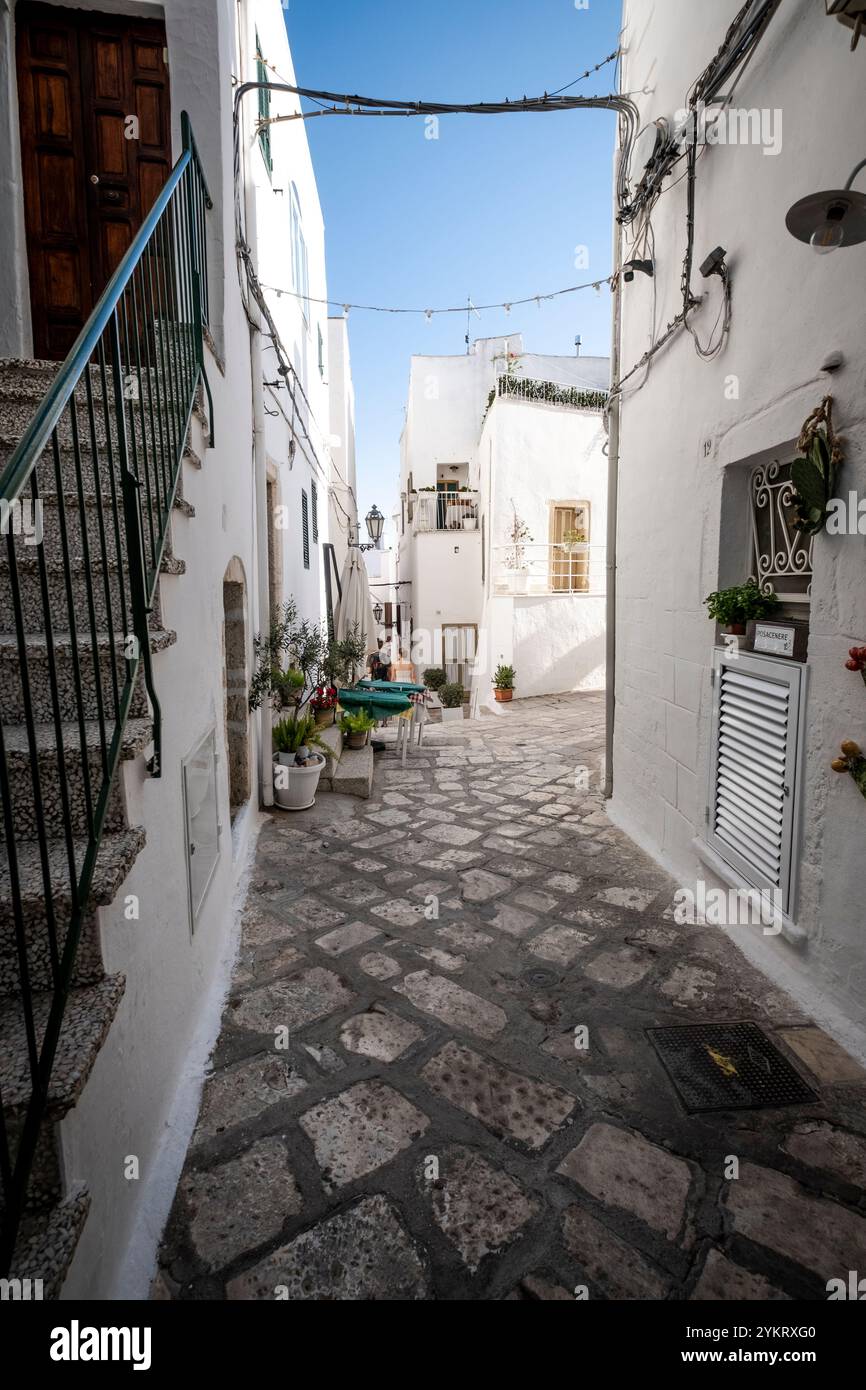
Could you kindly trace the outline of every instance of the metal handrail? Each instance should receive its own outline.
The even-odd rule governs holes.
[[[497,377],[496,396],[501,397],[512,397],[532,403],[553,405],[594,412],[603,410],[609,395],[607,390],[590,388],[574,383],[528,378],[511,374],[504,374]]]
[[[201,386],[207,393],[212,444],[213,408],[205,370],[203,330],[207,315],[206,211],[212,206],[188,117],[183,113],[181,155],[0,475],[0,499],[7,507],[29,505],[54,517],[49,531],[32,550],[25,550],[7,527],[5,569],[0,577],[5,679],[0,684],[0,807],[5,855],[1,862],[7,911],[14,928],[14,953],[4,938],[5,970],[17,969],[17,989],[4,1000],[22,1019],[27,1067],[0,1099],[0,1175],[3,1197],[0,1273],[10,1269],[40,1135],[44,1143],[51,1076],[69,995],[77,981],[76,962],[104,833],[125,825],[116,801],[115,782],[131,715],[148,724],[152,743],[151,775],[161,772],[161,712],[151,670],[150,625],[188,433]],[[34,894],[41,896],[42,911],[32,916]],[[59,681],[61,647],[69,660]]]

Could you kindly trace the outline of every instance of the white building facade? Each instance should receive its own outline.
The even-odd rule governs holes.
[[[725,51],[720,49],[738,6],[697,7],[686,0],[624,0],[622,88],[638,102],[642,134],[628,176],[633,197],[653,187],[653,164],[683,119],[695,81],[720,50],[722,59],[705,80],[706,95],[735,94],[697,114],[691,295],[702,300],[687,316],[705,356],[675,318],[683,312],[682,271],[688,243],[689,185],[685,155],[620,233],[620,261],[654,258],[653,278],[639,270],[619,288],[621,398],[612,405],[611,443],[618,482],[616,529],[616,664],[611,815],[688,887],[697,881],[770,891],[780,912],[776,934],[737,927],[733,937],[779,982],[808,998],[813,1012],[840,1031],[866,1023],[863,912],[866,873],[862,848],[865,807],[854,780],[830,770],[844,740],[863,742],[866,705],[860,676],[845,669],[849,648],[866,642],[863,535],[819,529],[813,540],[794,531],[791,468],[804,422],[829,394],[845,457],[837,484],[847,503],[865,490],[862,285],[866,248],[861,242],[821,257],[786,229],[790,205],[820,189],[841,190],[866,151],[862,101],[863,55],[824,6],[747,5]],[[758,635],[757,650],[741,650],[707,619],[706,596],[753,577],[782,601],[773,619],[808,625],[808,647],[801,650],[787,630]],[[760,38],[744,70],[724,69],[727,56],[755,30]],[[817,71],[834,101],[816,105],[807,95]],[[674,330],[645,366],[640,360],[672,322]]]
[[[472,707],[493,706],[491,677],[499,664],[515,667],[518,697],[600,688],[604,685],[606,481],[602,411],[609,380],[608,359],[525,354],[520,334],[475,342],[465,357],[413,357],[402,445],[399,575],[411,613],[411,656],[419,675],[426,666],[440,666],[470,694]]]
[[[148,776],[149,730],[120,764],[118,810],[99,851],[121,864],[103,882],[88,976],[75,975],[69,1003],[80,1034],[61,1037],[60,1054],[76,1077],[75,1093],[56,1102],[59,1187],[36,1220],[32,1260],[64,1230],[63,1267],[47,1270],[71,1298],[146,1297],[156,1247],[197,1111],[202,1071],[216,1033],[238,935],[233,903],[243,884],[262,806],[273,801],[269,711],[250,715],[246,699],[254,664],[253,640],[288,598],[313,622],[326,619],[325,546],[342,557],[356,523],[353,396],[346,324],[327,318],[324,225],[303,122],[258,123],[300,109],[293,95],[252,88],[235,100],[232,80],[295,83],[280,0],[165,0],[164,4],[103,0],[97,5],[5,6],[0,21],[0,179],[4,188],[0,282],[0,374],[4,373],[2,463],[6,466],[29,416],[17,400],[38,379],[47,387],[55,370],[33,362],[48,357],[59,367],[185,146],[181,112],[187,114],[212,206],[199,209],[208,267],[203,363],[213,405],[201,394],[191,423],[150,628],[160,630],[152,668],[162,708],[161,777]],[[207,877],[198,880],[191,849],[190,798],[213,813]],[[159,268],[178,262],[178,283],[190,253],[179,232],[158,245]],[[6,890],[0,906],[2,961],[12,961],[13,905]],[[162,344],[142,314],[138,333],[155,352]],[[3,726],[20,719],[7,696]],[[110,86],[132,72],[130,89]]]

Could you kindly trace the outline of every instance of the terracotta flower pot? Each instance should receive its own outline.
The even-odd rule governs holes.
[[[357,732],[353,733],[349,733],[345,736],[346,740],[346,746],[350,749],[362,749],[366,746],[368,735],[366,732]]]
[[[496,702],[510,702],[513,698],[513,688],[494,688],[494,695]]]

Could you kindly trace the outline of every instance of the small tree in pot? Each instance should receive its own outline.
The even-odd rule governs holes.
[[[443,722],[462,720],[464,716],[463,707],[465,696],[464,687],[459,683],[446,683],[440,689],[439,696],[442,707],[442,716]]]
[[[495,701],[500,702],[512,701],[515,676],[515,669],[509,665],[500,664],[495,671],[493,679]]]
[[[346,746],[351,749],[362,749],[366,744],[370,734],[376,727],[376,720],[365,710],[361,709],[354,713],[345,713],[340,720],[340,728],[345,738]]]

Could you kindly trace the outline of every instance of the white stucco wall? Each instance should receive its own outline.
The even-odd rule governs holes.
[[[741,582],[751,570],[742,516],[722,515],[725,475],[790,448],[807,416],[829,389],[846,446],[842,489],[866,490],[863,387],[866,374],[862,292],[866,247],[860,245],[821,259],[786,232],[784,215],[793,202],[815,189],[840,188],[864,152],[862,55],[849,52],[849,34],[814,3],[782,5],[737,91],[736,105],[783,113],[783,147],[775,156],[746,145],[709,147],[698,162],[694,292],[706,292],[709,303],[693,317],[703,341],[709,337],[718,310],[720,283],[702,281],[696,267],[716,245],[726,247],[732,277],[733,317],[728,347],[712,364],[700,360],[684,332],[657,356],[642,389],[627,389],[622,408],[618,542],[616,721],[612,815],[687,883],[706,876],[693,850],[707,803],[711,696],[709,676],[714,633],[702,600],[721,583]],[[771,974],[787,971],[817,998],[862,1023],[866,1018],[866,951],[863,934],[866,858],[862,853],[866,807],[849,778],[835,777],[828,767],[842,738],[864,739],[866,712],[862,683],[843,669],[848,647],[866,640],[863,537],[822,535],[815,544],[805,773],[800,804],[804,838],[796,921],[808,939],[798,950],[780,938],[763,940],[758,949]],[[625,0],[622,88],[636,96],[645,121],[682,109],[688,88],[719,45],[737,5],[696,6],[688,0]],[[686,210],[685,182],[665,192],[655,211],[657,332],[679,311]],[[622,368],[625,373],[643,355],[651,333],[652,283],[640,274],[623,288]],[[846,365],[830,379],[819,368],[831,348],[843,352]]]
[[[161,578],[162,624],[177,632],[177,643],[153,660],[163,711],[163,776],[149,780],[140,761],[123,769],[129,823],[145,827],[148,838],[116,903],[100,913],[105,968],[126,975],[126,992],[80,1101],[60,1126],[67,1184],[88,1186],[92,1204],[64,1291],[65,1298],[146,1297],[158,1239],[196,1115],[204,1066],[218,1028],[238,931],[234,907],[260,819],[258,720],[251,717],[249,731],[250,799],[230,825],[224,709],[224,575],[243,580],[247,676],[253,667],[252,635],[267,624],[260,583],[267,543],[256,458],[253,400],[263,390],[251,373],[251,334],[240,291],[235,253],[231,74],[256,77],[251,35],[257,26],[265,54],[290,82],[292,70],[280,0],[166,0],[164,7],[102,0],[93,8],[156,15],[165,12],[172,94],[173,148],[180,154],[180,111],[188,110],[214,202],[207,224],[213,335],[220,358],[204,350],[214,401],[215,444],[198,472],[184,463],[183,492],[197,512],[192,520],[175,512],[172,524],[174,552],[186,562],[186,574]],[[280,535],[283,595],[295,594],[306,617],[323,617],[321,545],[329,533],[331,401],[327,377],[328,329],[325,306],[311,306],[306,325],[296,298],[272,298],[277,324],[309,397],[303,418],[311,440],[290,459],[286,391],[267,391],[263,445],[259,455],[278,484],[277,503],[286,507],[291,523]],[[244,169],[255,185],[255,248],[262,282],[289,286],[287,188],[296,182],[308,251],[310,297],[327,298],[322,217],[303,125],[295,124],[273,127],[274,175],[269,179],[254,138],[244,143]],[[0,259],[0,354],[30,353],[27,270],[19,224],[23,224],[13,75],[8,64],[15,47],[9,13],[4,8],[0,68],[0,143],[0,229],[6,255]],[[221,854],[192,936],[188,919],[185,833],[182,810],[181,761],[212,725],[217,729]],[[319,484],[319,545],[311,539],[311,569],[302,566],[300,493]],[[340,381],[346,421],[351,421],[351,375],[346,351]],[[123,901],[131,894],[139,899],[139,917],[127,921]],[[263,378],[276,379],[275,354],[263,352]],[[126,1160],[134,1155],[139,1161],[139,1179],[126,1178]],[[323,370],[319,369],[318,327],[324,338]],[[353,467],[354,434],[344,432]],[[245,98],[255,116],[256,94]]]

